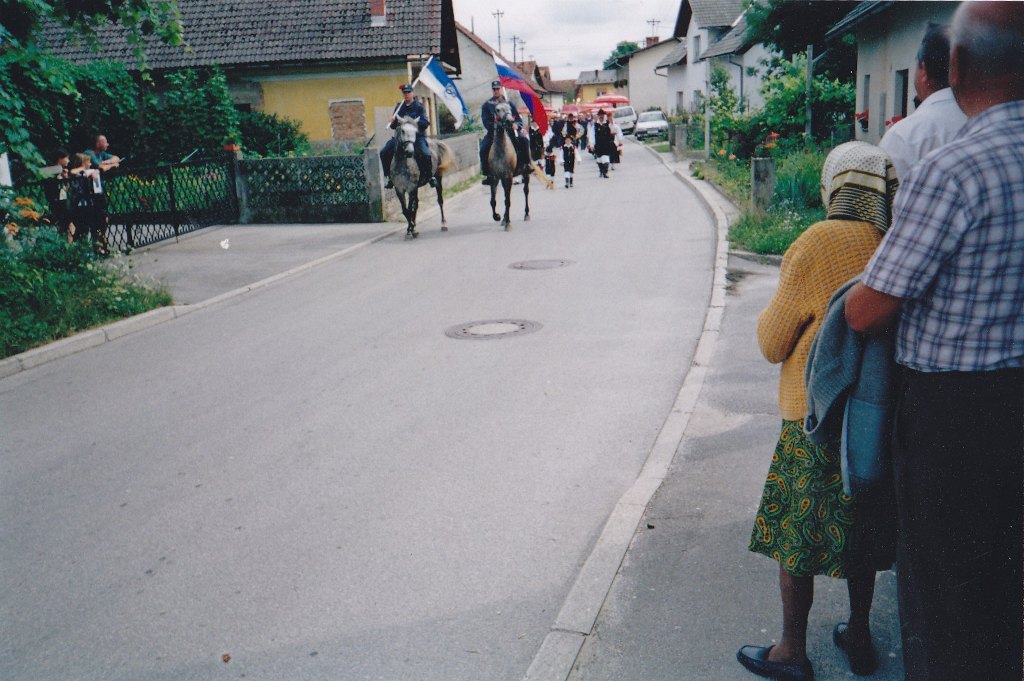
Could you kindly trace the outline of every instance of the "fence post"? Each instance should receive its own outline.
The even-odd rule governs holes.
[[[775,177],[774,158],[753,158],[751,162],[751,199],[753,207],[760,210],[767,210],[772,201],[775,185]]]
[[[236,203],[238,210],[238,220],[239,224],[250,224],[252,221],[252,216],[248,178],[246,171],[246,167],[241,163],[242,153],[240,150],[234,152],[231,157],[231,163],[234,175],[234,188]]]
[[[167,166],[168,179],[169,205],[176,242],[179,242],[180,230],[180,219],[176,204],[176,196],[174,180],[173,166]]]
[[[381,169],[379,156],[375,148],[367,147],[363,152],[364,171],[366,188],[368,216],[368,222],[384,222],[383,197],[383,189],[381,181]]]

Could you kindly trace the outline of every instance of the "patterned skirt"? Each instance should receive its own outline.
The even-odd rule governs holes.
[[[775,449],[749,544],[751,551],[769,556],[779,562],[787,572],[795,576],[825,575],[844,579],[851,569],[869,563],[876,569],[886,569],[891,563],[891,548],[886,540],[886,548],[880,553],[874,549],[865,551],[865,541],[858,542],[853,499],[843,493],[838,445],[823,447],[814,444],[806,438],[801,421],[783,421],[781,435]],[[866,524],[875,529],[874,522]]]

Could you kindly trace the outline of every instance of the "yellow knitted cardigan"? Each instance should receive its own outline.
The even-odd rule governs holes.
[[[882,239],[882,233],[869,223],[845,220],[826,220],[813,225],[798,238],[785,253],[782,263],[778,288],[768,306],[758,317],[758,342],[762,354],[771,363],[782,363],[779,390],[779,403],[782,419],[797,420],[806,417],[807,405],[805,382],[805,369],[812,341],[824,317],[829,299],[842,284],[862,272]]]

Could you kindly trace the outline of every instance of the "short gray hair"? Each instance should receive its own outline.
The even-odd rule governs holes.
[[[1009,71],[1024,72],[1024,33],[1012,25],[1001,25],[992,23],[983,19],[968,9],[970,3],[963,3],[954,15],[950,29],[950,39],[951,47],[961,47],[970,56],[973,67],[982,73],[990,75],[1005,74]]]

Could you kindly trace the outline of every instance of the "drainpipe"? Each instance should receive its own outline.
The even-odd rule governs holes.
[[[739,73],[739,97],[741,106],[745,111],[747,108],[744,98],[744,68],[742,63],[738,64],[732,61],[733,55],[728,55],[728,64],[738,67]]]

